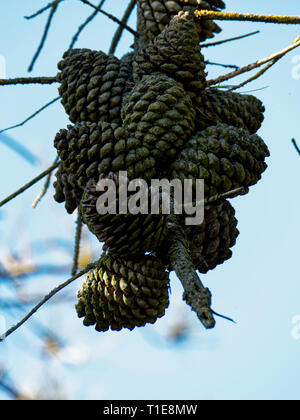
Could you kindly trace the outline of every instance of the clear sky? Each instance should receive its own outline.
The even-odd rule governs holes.
[[[214,310],[235,318],[237,325],[218,318],[214,331],[205,331],[190,309],[181,303],[181,286],[173,274],[171,302],[167,315],[155,325],[129,332],[98,334],[91,328],[85,328],[77,318],[72,304],[43,310],[37,316],[68,340],[69,347],[45,367],[36,348],[37,341],[28,329],[17,333],[0,346],[0,357],[15,380],[31,388],[42,382],[47,373],[55,370],[57,379],[63,383],[67,396],[76,399],[299,399],[300,341],[293,337],[293,318],[300,314],[299,241],[299,197],[300,159],[290,143],[293,136],[300,141],[299,124],[300,113],[299,108],[300,79],[295,67],[300,55],[300,49],[288,55],[263,77],[240,92],[266,87],[255,93],[266,105],[265,123],[259,133],[270,147],[269,167],[262,180],[247,196],[232,200],[239,222],[240,235],[231,260],[201,278],[212,292]],[[7,245],[15,250],[23,248],[29,241],[58,236],[71,239],[73,218],[64,214],[63,206],[52,202],[52,191],[36,210],[31,210],[31,201],[41,189],[40,184],[4,208],[0,222],[2,253]],[[68,122],[61,105],[57,103],[25,126],[10,132],[12,137],[28,147],[41,161],[39,167],[33,167],[0,143],[1,198],[6,196],[33,177],[54,160],[53,138],[58,130],[66,126]],[[46,14],[28,22],[22,18],[41,7],[40,0],[2,2],[0,20],[0,55],[6,58],[7,77],[26,76],[27,68],[40,39]],[[222,39],[260,29],[262,33],[248,39],[204,50],[206,58],[215,62],[244,65],[271,54],[289,45],[300,33],[299,27],[248,23],[221,23],[223,31],[216,39]],[[65,0],[56,16],[48,40],[32,75],[56,75],[56,65],[80,23],[92,12],[77,0]],[[20,86],[0,88],[0,129],[19,122],[57,95],[56,86]],[[299,1],[264,0],[227,0],[228,11],[292,15],[299,15]],[[107,51],[116,25],[99,15],[82,35],[76,46]],[[163,337],[168,328],[182,318],[188,320],[191,330],[190,339],[174,346]],[[66,277],[44,278],[29,285],[35,293],[44,293]],[[107,10],[121,17],[126,1],[107,0]],[[125,34],[117,51],[118,57],[129,50],[133,37]],[[209,78],[227,71],[221,68],[209,67]],[[23,315],[16,311],[6,320],[9,325]],[[72,359],[77,360],[77,364],[66,363]],[[81,285],[79,280],[73,290]],[[132,17],[131,27],[136,23]]]

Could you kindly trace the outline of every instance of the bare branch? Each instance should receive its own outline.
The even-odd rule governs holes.
[[[136,0],[131,0],[129,3],[124,15],[122,19],[122,25],[119,25],[119,26],[112,40],[111,46],[109,52],[110,54],[114,54],[119,43],[121,39],[124,29],[124,25],[126,25],[134,9],[136,4]]]
[[[225,68],[234,68],[232,69],[238,70],[240,67],[236,65],[233,65],[217,63],[209,61],[205,61],[205,64],[208,65],[219,66]]]
[[[203,18],[207,19],[229,21],[240,21],[261,22],[266,23],[287,24],[300,24],[300,16],[285,16],[265,15],[245,14],[239,13],[210,11],[206,10],[196,10],[195,14],[199,19],[203,19]]]
[[[286,54],[300,46],[300,37],[298,37],[291,45],[280,51],[270,56],[241,68],[238,70],[219,77],[216,79],[207,81],[208,86],[210,86],[221,83],[230,79],[257,68],[260,67],[265,64],[274,60],[279,59],[286,55]]]
[[[256,80],[260,77],[265,73],[278,62],[281,57],[276,59],[269,63],[262,69],[253,76],[240,84],[229,89],[231,91],[233,91],[239,89],[252,82]]]
[[[48,175],[45,183],[41,193],[38,196],[35,200],[32,205],[33,208],[36,208],[38,204],[46,194],[50,185],[50,183],[52,175],[54,168]],[[55,165],[58,161],[59,159],[58,155],[54,162]]]
[[[40,15],[41,14],[45,11],[52,7],[53,7],[53,6],[56,1],[57,0],[53,1],[46,6],[39,10],[33,14],[29,16],[24,16],[25,19],[29,20],[34,18]]]
[[[29,84],[52,84],[58,82],[56,77],[35,77],[31,78],[29,77],[25,77],[27,78],[22,78],[4,79],[0,79],[0,86],[13,85],[23,84],[21,85]]]
[[[7,197],[7,198],[0,202],[0,207],[4,206],[7,203],[28,189],[46,176],[54,170],[59,164],[59,162],[57,162],[54,164],[31,181],[18,190],[14,193]]]
[[[78,214],[76,224],[77,224],[75,238],[75,245],[74,250],[73,265],[71,274],[74,275],[72,276],[76,275],[78,268],[78,263],[80,250],[80,246],[82,230],[82,221],[79,211]]]
[[[41,41],[34,56],[28,69],[28,72],[31,72],[33,70],[35,63],[39,56],[43,48],[48,35],[49,30],[54,16],[57,10],[59,5],[63,0],[56,0],[48,7],[52,7],[51,8],[47,22],[44,31]]]
[[[96,16],[99,12],[98,10],[95,10],[86,20],[82,25],[80,25],[77,31],[73,37],[69,47],[69,49],[72,49],[77,41],[81,33],[84,29]],[[98,6],[98,7],[100,10],[103,6],[106,0],[101,0]]]
[[[184,288],[184,294],[183,298],[196,314],[205,328],[210,329],[215,328],[215,321],[213,316],[213,312],[211,308],[211,298],[212,296],[209,289],[205,288],[197,274],[191,257],[186,242],[184,233],[178,221],[178,216],[170,215],[168,225],[169,232],[168,241],[169,243],[168,256],[170,263],[171,269],[175,271]]]
[[[48,301],[60,291],[66,287],[80,277],[85,274],[90,270],[94,268],[95,268],[96,264],[95,263],[89,265],[83,270],[54,289],[39,302],[23,319],[0,336],[0,342],[5,340],[5,339],[19,328],[30,318]]]
[[[299,155],[300,155],[300,149],[297,144],[295,139],[292,139],[292,143],[294,146]]]
[[[215,42],[208,43],[204,44],[200,44],[201,49],[202,48],[205,48],[213,46],[217,46],[221,45],[225,43],[231,42],[236,40],[240,40],[246,38],[260,33],[259,29],[258,31],[253,32],[240,36],[227,39]]]
[[[91,7],[103,14],[113,21],[117,23],[136,37],[140,36],[139,35],[138,32],[137,32],[131,28],[127,25],[122,23],[122,21],[117,18],[109,13],[104,11],[98,7],[94,5],[87,0],[79,0],[83,3],[90,6]]]

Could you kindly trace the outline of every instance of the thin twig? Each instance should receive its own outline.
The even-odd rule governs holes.
[[[265,86],[260,88],[254,89],[253,89],[245,91],[240,92],[240,93],[245,94],[253,93],[256,92],[264,90],[270,87],[271,86]]]
[[[130,17],[136,4],[136,0],[131,0],[129,3],[122,19],[122,25],[119,25],[114,35],[109,51],[110,54],[114,54],[119,43],[121,39],[124,29],[124,25],[126,25],[127,24]]]
[[[297,144],[295,139],[292,139],[292,143],[294,146],[299,155],[300,155],[300,149]]]
[[[77,31],[73,37],[69,47],[69,49],[72,49],[77,41],[81,33],[84,29],[96,16],[99,12],[98,10],[95,10],[86,20],[83,24],[80,25]],[[98,6],[98,7],[100,10],[103,6],[106,0],[101,0]]]
[[[41,192],[34,201],[32,205],[33,208],[36,208],[38,204],[46,194],[50,185],[50,183],[53,171],[55,170],[53,169],[48,175],[45,182],[44,186]],[[55,165],[58,162],[59,158],[58,156],[57,156],[54,162]]]
[[[35,63],[39,56],[43,48],[48,35],[49,30],[54,16],[58,8],[58,7],[62,0],[55,0],[52,5],[46,25],[44,31],[41,41],[33,58],[30,65],[29,64],[28,72],[30,72],[33,70]]]
[[[203,10],[196,10],[195,13],[196,17],[203,19],[203,18],[207,19],[229,21],[240,21],[261,22],[266,23],[287,24],[300,24],[300,16],[287,16],[265,15],[247,14],[227,12],[222,12]]]
[[[13,129],[20,127],[24,125],[40,113],[54,103],[60,99],[60,97],[56,97],[56,98],[52,100],[45,105],[41,108],[28,117],[23,121],[22,122],[4,129],[2,130],[0,130],[0,134]]]
[[[243,187],[238,188],[233,190],[231,190],[225,193],[214,195],[216,196],[209,197],[204,200],[204,202],[206,205],[215,203],[220,200],[228,199],[236,197],[237,195],[241,195],[247,192],[247,188]]]
[[[21,77],[23,78],[4,79],[0,79],[0,86],[13,85],[23,84],[21,85],[29,84],[52,84],[58,82],[56,77],[36,77],[30,78],[32,77],[25,77],[27,78]]]
[[[276,59],[269,63],[262,69],[253,76],[248,79],[240,84],[229,89],[229,91],[233,91],[239,89],[256,80],[260,77],[265,73],[278,62],[281,57],[280,57]]]
[[[57,162],[54,164],[31,181],[15,192],[2,201],[0,203],[0,207],[1,207],[28,189],[46,176],[56,168],[59,164],[59,162]]]
[[[300,46],[300,37],[298,37],[291,45],[280,51],[270,56],[241,68],[240,69],[235,71],[219,77],[216,79],[210,80],[207,82],[208,86],[218,84],[240,75],[244,73],[248,72],[265,64],[276,59],[281,58],[291,51],[295,49]]]
[[[243,39],[257,34],[261,32],[259,30],[254,32],[253,32],[243,35],[223,40],[220,41],[203,44],[199,44],[201,48],[205,48],[213,46],[217,46],[221,45],[225,43],[231,42],[237,40]]]
[[[14,326],[9,329],[3,334],[0,337],[0,342],[5,340],[5,339],[19,328],[30,318],[48,301],[60,291],[66,287],[80,277],[85,274],[96,266],[96,263],[94,263],[89,265],[83,270],[60,285],[54,289],[41,300],[23,319]]]
[[[113,21],[117,23],[123,27],[132,34],[136,37],[140,36],[139,35],[138,32],[131,28],[127,25],[122,23],[122,21],[117,18],[109,13],[104,11],[98,7],[94,5],[87,0],[78,0],[87,5],[88,5],[106,16],[107,17]]]
[[[76,275],[78,268],[79,257],[80,251],[80,246],[82,230],[82,221],[79,211],[78,214],[76,224],[75,245],[74,250],[73,265],[71,274],[74,276],[75,275]]]
[[[46,6],[39,10],[33,14],[29,16],[24,16],[25,19],[29,20],[34,18],[38,16],[48,9],[53,6],[53,4],[57,1],[53,1]]]
[[[230,65],[219,63],[217,63],[209,61],[205,61],[205,64],[208,65],[219,66],[225,68],[231,68],[237,70],[240,68],[239,66],[235,65]]]

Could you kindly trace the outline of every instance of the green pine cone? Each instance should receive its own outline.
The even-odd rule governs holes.
[[[152,74],[156,72],[163,73],[182,83],[185,90],[189,93],[192,98],[201,96],[206,86],[206,76],[204,58],[200,51],[196,22],[193,14],[188,12],[181,12],[173,18],[170,23],[154,41],[150,43],[146,49],[139,51],[135,58],[134,67],[134,78],[137,82],[142,76]]]
[[[246,129],[252,134],[258,131],[261,126],[264,119],[264,114],[265,108],[259,99],[251,95],[246,95],[234,92],[224,91],[213,89],[207,89],[204,96],[203,94],[201,97],[200,105],[197,106],[196,123],[197,130],[202,130],[210,126],[218,123],[222,123]]]
[[[209,0],[205,1],[201,0],[138,0],[138,30],[141,35],[142,41],[138,40],[139,44],[146,44],[151,41],[164,30],[165,27],[169,24],[173,17],[183,10],[192,10],[190,11],[205,9],[207,10],[226,7],[221,0]],[[204,20],[198,23],[199,41],[204,41],[209,38],[213,37],[215,33],[219,33],[221,30],[219,26],[210,20]]]
[[[131,84],[132,78],[132,70],[128,57],[121,61],[115,57],[104,53],[87,49],[74,49],[66,52],[58,65],[59,70],[58,77],[60,84],[59,91],[65,111],[69,115],[70,121],[74,123],[83,121],[96,122],[104,121],[112,123],[121,124],[120,112],[123,98],[128,90],[132,88]]]
[[[148,323],[155,323],[157,319],[163,316],[169,304],[169,281],[168,274],[159,260],[152,256],[145,256],[137,260],[120,258],[108,255],[101,258],[99,267],[89,272],[78,294],[79,301],[76,305],[76,310],[79,318],[84,318],[83,325],[88,326],[95,325],[96,331],[105,331],[109,329],[118,331],[124,328],[132,330],[136,327],[144,326]]]
[[[242,187],[247,188],[252,185],[256,184],[267,167],[265,160],[270,154],[266,145],[260,137],[256,135],[250,135],[247,130],[241,129],[223,124],[219,124],[199,132],[188,141],[177,160],[171,165],[172,175],[172,179],[204,179],[205,185],[205,196],[209,197],[224,193]]]
[[[54,198],[56,202],[61,203],[65,202],[65,207],[68,213],[72,214],[78,206],[81,200],[82,194],[82,190],[78,186],[73,176],[67,173],[64,167],[63,163],[61,163],[55,175],[56,176],[56,180],[53,185],[54,185],[55,193]]]
[[[74,176],[80,188],[84,189],[87,183],[90,178],[96,178],[103,173],[123,171],[127,170],[127,175],[129,179],[142,178],[147,180],[155,177],[155,161],[146,147],[142,145],[141,141],[133,137],[128,135],[124,129],[115,124],[82,122],[62,130],[57,134],[54,143],[60,157],[64,164],[66,172]]]
[[[175,159],[185,143],[194,132],[195,122],[195,112],[190,98],[184,90],[181,84],[163,74],[154,74],[150,76],[144,76],[142,80],[136,85],[124,102],[121,114],[125,129],[134,137],[139,140],[151,151],[151,155],[162,165],[170,162]]]
[[[223,263],[232,257],[232,252],[230,248],[234,246],[239,233],[237,226],[238,221],[235,217],[235,211],[231,204],[227,201],[223,201],[220,205],[209,206],[205,208],[205,218],[202,224],[198,226],[184,226],[185,233],[190,244],[190,251],[196,269],[201,273],[206,273],[210,270],[212,270],[218,265]]]
[[[132,214],[127,210],[134,193],[128,193],[123,202],[119,201],[120,186],[119,177],[111,173],[103,176],[96,180],[90,180],[84,193],[82,199],[79,209],[83,221],[100,242],[104,242],[104,249],[109,251],[112,254],[131,256],[142,255],[147,252],[154,251],[162,244],[166,236],[167,230],[167,216],[159,214],[152,214],[149,210],[150,205],[146,202],[142,212],[149,214]],[[97,206],[103,193],[97,186],[101,185],[102,180],[108,179],[112,181],[116,191],[116,199],[111,201],[105,205],[111,209],[114,209],[114,214],[100,214]],[[121,206],[125,207],[125,214],[120,214]],[[126,190],[128,183],[124,183]]]

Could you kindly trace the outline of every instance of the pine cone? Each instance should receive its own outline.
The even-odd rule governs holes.
[[[121,61],[115,57],[104,53],[87,49],[75,49],[66,51],[61,62],[59,62],[58,67],[60,71],[58,74],[58,80],[61,84],[59,88],[59,93],[62,99],[62,103],[70,119],[74,123],[83,121],[98,122],[103,121],[112,123],[121,124],[120,112],[122,104],[122,100],[127,91],[132,88],[131,84],[132,78],[132,70],[128,57]]]
[[[124,102],[122,110],[122,117],[125,129],[134,137],[141,141],[151,152],[156,161],[162,164],[168,163],[176,158],[186,140],[189,139],[194,131],[195,123],[195,114],[190,97],[187,96],[181,84],[166,76],[161,74],[155,74],[150,76],[144,76],[141,82],[136,85]]]
[[[240,128],[245,128],[252,134],[258,131],[261,126],[264,119],[264,115],[265,108],[259,99],[251,95],[245,95],[233,92],[226,91],[222,91],[215,89],[207,89],[206,94],[201,96],[201,101],[196,110],[196,126],[198,130],[202,130],[212,125],[219,123],[223,123]]]
[[[148,180],[155,176],[155,161],[146,147],[141,145],[141,140],[128,136],[124,129],[115,124],[103,123],[96,124],[87,122],[74,125],[60,131],[55,137],[54,144],[67,172],[74,176],[80,188],[84,189],[87,183],[90,178],[97,178],[102,173],[126,171],[129,179],[140,178]]]
[[[119,176],[112,174],[102,176],[97,180],[90,180],[85,192],[79,209],[84,223],[86,224],[91,232],[96,235],[100,242],[104,242],[104,249],[109,250],[111,254],[124,255],[142,255],[146,252],[154,251],[161,245],[165,238],[167,231],[167,216],[158,214],[150,214],[148,202],[146,205],[145,210],[148,214],[133,214],[127,211],[129,201],[133,194],[128,193],[128,199],[126,193],[125,202],[120,202],[119,198],[120,188]],[[107,204],[113,209],[115,214],[100,214],[97,210],[97,201],[103,193],[96,186],[101,184],[101,180],[111,179],[116,187],[116,199]],[[120,209],[122,205],[125,207],[126,214],[120,214]],[[127,182],[125,186],[127,191]]]
[[[82,195],[82,190],[78,186],[73,176],[67,173],[64,167],[64,163],[61,163],[55,175],[56,176],[56,180],[53,185],[54,185],[55,191],[54,199],[59,203],[65,202],[65,207],[68,213],[72,214],[78,206],[80,202]]]
[[[152,256],[146,256],[138,260],[126,259],[122,259],[118,257],[106,256],[101,258],[99,267],[89,272],[81,289],[78,293],[79,300],[76,306],[77,313],[80,318],[84,317],[83,325],[88,326],[95,325],[96,331],[106,331],[110,328],[118,331],[123,328],[127,328],[131,330],[138,326],[143,326],[149,323],[155,323],[157,319],[163,316],[169,304],[169,298],[168,291],[169,283],[168,274],[159,260]]]
[[[257,183],[260,179],[267,166],[265,162],[265,158],[270,155],[267,147],[261,138],[256,135],[250,135],[247,130],[241,129],[223,124],[218,124],[198,133],[187,142],[185,148],[181,153],[177,161],[171,165],[172,175],[172,179],[204,179],[205,183],[205,195],[208,197],[227,192],[237,188],[244,187],[246,188]]]
[[[180,11],[185,10],[195,11],[196,9],[201,10],[205,9],[207,10],[219,8],[224,8],[225,6],[223,2],[218,0],[210,0],[206,1],[200,0],[138,0],[138,30],[145,44],[151,41],[164,30],[165,27],[169,24],[173,17],[177,15]],[[212,38],[214,34],[221,32],[220,27],[211,20],[204,20],[198,23],[199,41],[204,41],[208,38]]]
[[[134,77],[136,81],[140,80],[142,76],[152,74],[156,72],[163,73],[182,83],[185,89],[192,98],[201,96],[205,88],[206,82],[206,76],[204,58],[200,52],[199,41],[195,19],[193,13],[181,12],[175,16],[161,34],[157,36],[153,42],[149,43],[148,47],[144,50],[139,51],[135,59],[134,66]]]
[[[210,270],[214,269],[217,265],[222,264],[233,256],[230,248],[234,246],[239,233],[237,226],[238,221],[235,217],[235,211],[231,204],[227,201],[223,201],[220,205],[209,206],[205,208],[205,218],[203,223],[199,226],[184,226],[185,233],[190,243],[190,250],[193,261],[197,270],[202,273],[206,273]]]

